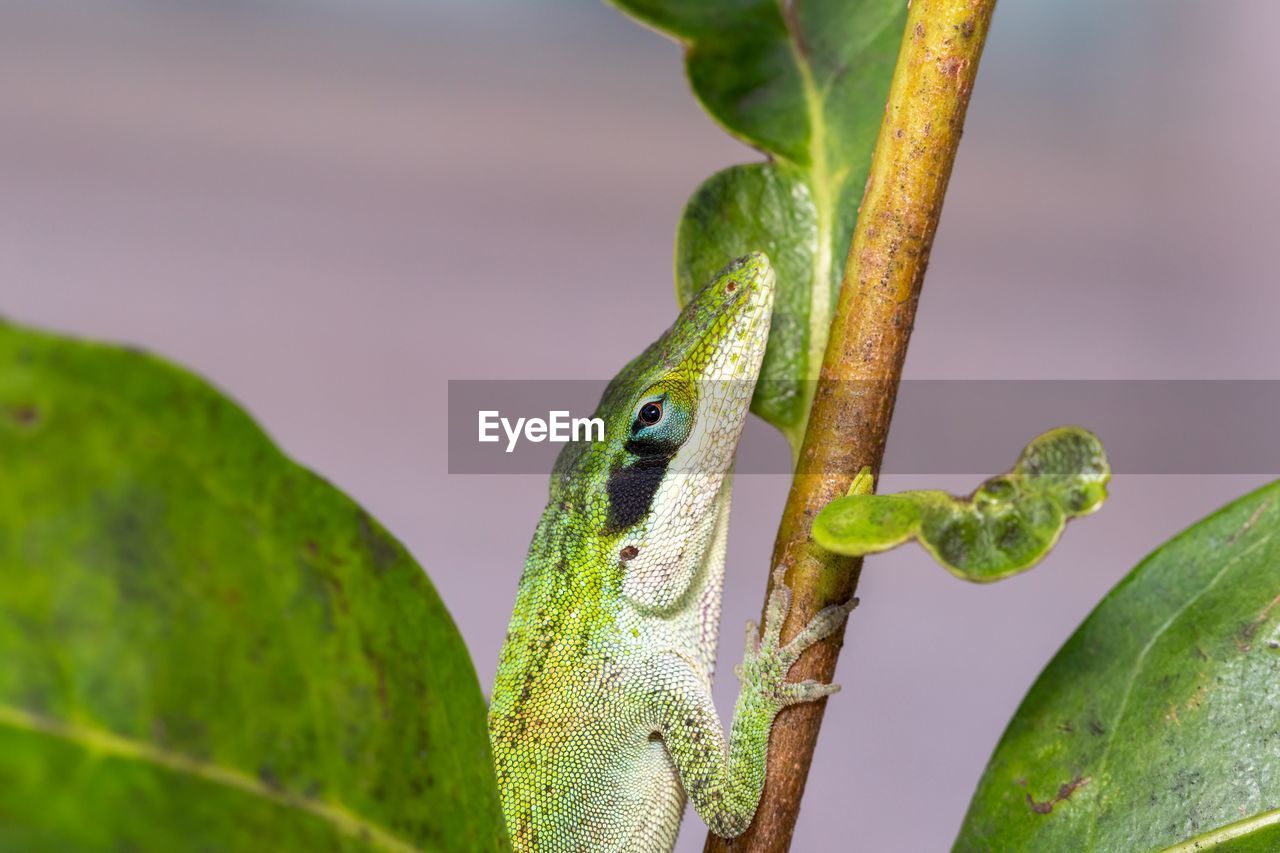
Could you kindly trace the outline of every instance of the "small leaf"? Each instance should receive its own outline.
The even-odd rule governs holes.
[[[1116,586],[1070,638],[1033,685],[1004,734],[979,784],[955,847],[956,851],[1110,851],[1193,850],[1272,851],[1280,849],[1280,480],[1237,500],[1163,545]]]
[[[747,0],[612,0],[616,6],[686,45],[686,71],[696,96],[711,115],[732,134],[769,155],[769,162],[732,167],[709,178],[690,198],[679,227],[676,250],[677,292],[683,305],[730,259],[755,251],[765,251],[779,273],[773,325],[753,409],[783,431],[798,450],[848,249],[904,26],[906,5],[902,0]]]
[[[828,551],[855,557],[888,550],[915,537],[942,565],[962,579],[980,582],[995,581],[1025,570],[1041,560],[1055,545],[1069,519],[1095,512],[1105,500],[1110,471],[1102,444],[1091,432],[1077,427],[1063,427],[1038,436],[1024,449],[1012,471],[984,482],[969,498],[958,498],[938,490],[911,491],[881,496],[868,493],[852,494],[829,503],[816,517],[811,531],[816,542]]]
[[[462,640],[426,575],[394,538],[337,489],[285,458],[244,413],[200,380],[155,358],[120,348],[70,341],[0,323],[0,817],[0,848],[16,850],[327,850],[494,849],[506,844],[490,762],[482,695]]]

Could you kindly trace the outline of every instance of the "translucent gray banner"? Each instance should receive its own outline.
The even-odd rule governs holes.
[[[1280,380],[908,380],[900,386],[883,473],[923,475],[987,475],[1009,470],[1022,447],[1033,437],[1053,427],[1072,424],[1093,430],[1105,444],[1113,470],[1121,474],[1165,474],[1280,475]],[[450,380],[448,384],[448,472],[462,475],[547,474],[565,444],[553,438],[573,438],[574,419],[590,419],[608,382],[585,380]],[[767,426],[749,423],[739,448],[736,469],[739,474],[791,474],[791,462],[783,441]],[[597,439],[599,426],[577,423],[578,440]]]

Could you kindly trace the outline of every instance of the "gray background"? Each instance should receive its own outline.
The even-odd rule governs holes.
[[[686,93],[677,48],[595,3],[543,2],[73,2],[11,0],[0,7],[0,312],[27,323],[148,346],[208,376],[254,412],[287,451],[351,493],[402,538],[429,570],[470,645],[482,682],[490,681],[526,545],[546,493],[543,476],[449,477],[445,452],[446,379],[607,378],[672,319],[671,245],[678,212],[697,182],[718,168],[755,156],[717,130]],[[926,285],[906,374],[915,378],[1278,378],[1280,292],[1274,285],[1280,68],[1271,35],[1280,27],[1280,6],[1267,0],[1003,2],[997,12]],[[1074,528],[1040,569],[990,588],[961,584],[912,548],[870,561],[824,729],[797,834],[797,849],[940,850],[951,841],[991,747],[1036,672],[1107,589],[1157,543],[1265,476],[1118,476],[1106,509]],[[729,560],[722,669],[739,660],[740,623],[758,612],[785,476],[740,477]],[[887,476],[886,489],[928,485],[968,491],[974,478]],[[689,818],[680,849],[699,849],[702,825]],[[716,697],[727,711],[737,686],[723,678]],[[757,423],[763,441],[785,456],[783,440]]]

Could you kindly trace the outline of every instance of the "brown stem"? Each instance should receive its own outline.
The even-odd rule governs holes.
[[[849,255],[799,462],[775,543],[773,564],[784,566],[794,600],[782,636],[792,637],[821,607],[849,599],[855,590],[862,561],[826,554],[810,542],[810,523],[822,506],[844,494],[863,465],[879,471],[925,270],[995,0],[913,0]],[[787,851],[791,839],[826,702],[795,705],[782,711],[772,730],[765,790],[753,823],[745,834],[729,841],[708,835],[705,851]],[[792,680],[832,680],[842,639],[838,635],[811,648],[791,672]]]

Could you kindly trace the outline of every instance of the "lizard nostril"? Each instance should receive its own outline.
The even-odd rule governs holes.
[[[726,291],[730,293],[734,292],[737,286],[737,282],[731,279],[726,286]]]
[[[635,558],[639,554],[639,549],[633,545],[628,545],[619,551],[619,558],[624,562]]]

